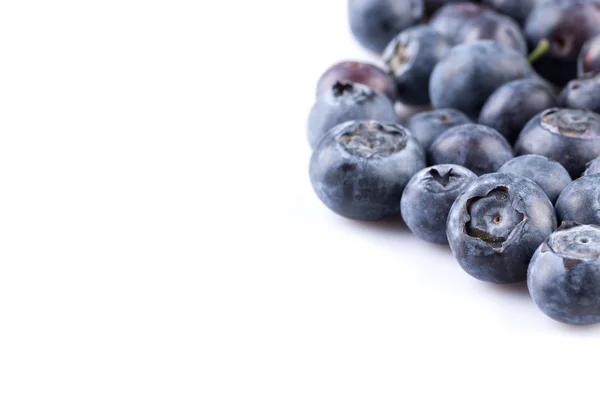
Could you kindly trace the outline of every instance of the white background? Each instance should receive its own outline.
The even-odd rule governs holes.
[[[0,375],[0,399],[300,399],[543,398],[595,396],[600,352],[600,327],[574,328],[551,321],[535,308],[524,286],[500,287],[473,280],[460,269],[447,249],[418,242],[399,222],[376,224],[356,223],[334,216],[313,195],[307,175],[309,152],[304,125],[321,71],[340,59],[371,59],[348,35],[344,0],[264,1],[21,1],[3,2],[0,8]]]

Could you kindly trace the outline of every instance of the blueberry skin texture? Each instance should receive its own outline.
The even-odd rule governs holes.
[[[580,52],[585,42],[592,37],[600,34],[600,8],[597,0],[555,0],[542,3],[534,8],[527,19],[525,27],[526,38],[531,49],[536,47],[541,40],[546,39],[550,41],[550,49],[544,56],[534,63],[535,70],[543,77],[556,85],[563,86],[577,76],[577,60]]]
[[[600,322],[600,250],[600,227],[589,225],[580,225],[573,223],[563,223],[557,232],[553,233],[536,251],[529,266],[527,281],[529,292],[534,302],[546,315],[559,322],[576,325],[594,324]]]
[[[328,91],[338,82],[352,82],[365,85],[379,92],[385,94],[393,103],[396,99],[396,89],[394,79],[382,69],[374,65],[368,63],[355,61],[343,61],[332,66],[323,73],[318,82],[316,92],[317,97],[324,92]]]
[[[424,0],[425,14],[426,17],[429,18],[436,12],[445,5],[451,3],[459,3],[465,1],[463,0]]]
[[[467,21],[490,12],[489,8],[470,2],[463,2],[465,1],[454,4],[448,4],[440,8],[432,17],[429,22],[431,27],[449,40],[453,44],[457,44],[457,34]]]
[[[430,97],[434,108],[454,108],[463,112],[471,118],[476,120],[482,107],[491,94],[499,87],[508,82],[532,76],[533,71],[526,58],[515,50],[503,47],[493,41],[477,41],[456,46],[435,67],[430,79]]]
[[[509,161],[500,168],[498,172],[507,173],[523,176],[530,179],[538,185],[546,194],[552,203],[554,204],[563,190],[572,182],[572,180],[567,170],[559,163],[542,156],[534,155],[523,155],[515,158]]]
[[[354,36],[361,45],[373,52],[380,54],[391,40],[399,33],[405,29],[417,24],[423,16],[424,10],[423,0],[348,0],[348,8],[350,28]]]
[[[311,148],[314,149],[330,129],[343,122],[354,120],[375,120],[386,123],[398,123],[398,118],[393,103],[384,95],[364,85],[348,82],[338,82],[330,89],[318,97],[310,112],[308,120],[308,135]]]
[[[432,143],[440,136],[449,129],[454,127],[472,122],[465,114],[457,110],[451,109],[440,109],[436,110],[422,112],[415,115],[408,120],[405,125],[426,151],[428,151]]]
[[[484,105],[479,116],[479,123],[493,128],[505,136],[510,143],[514,143],[525,125],[537,114],[547,109],[552,108],[557,106],[557,100],[551,88],[539,79],[530,78],[526,79],[513,81],[500,86],[488,99]]]
[[[528,46],[523,32],[518,23],[506,16],[491,11],[483,13],[479,16],[467,20],[458,32],[455,38],[457,43],[466,43],[481,40],[493,40],[505,47],[511,48],[526,56],[528,53]]]
[[[578,74],[579,77],[587,73],[594,72],[600,72],[600,34],[588,40],[583,47],[578,58],[577,64]]]
[[[583,176],[596,174],[600,174],[600,157],[598,157],[587,164],[586,167],[587,167],[583,174]]]
[[[600,175],[594,174],[581,177],[566,187],[559,197],[556,203],[556,212],[559,221],[572,221],[581,224],[595,224],[600,225]]]
[[[347,123],[342,129],[336,130],[336,134],[324,138],[313,152],[310,164],[310,178],[315,192],[325,205],[338,214],[351,219],[370,221],[379,220],[399,214],[402,192],[413,175],[426,166],[424,151],[415,139],[400,125],[388,125],[373,121]]]
[[[474,124],[464,124],[448,130],[433,142],[429,150],[428,155],[431,163],[435,165],[442,164],[455,164],[463,166],[478,175],[489,174],[497,171],[503,165],[515,156],[510,145],[503,136],[493,129],[482,125]]]
[[[501,284],[513,283],[525,280],[529,262],[536,249],[556,228],[556,217],[553,207],[545,193],[532,180],[512,174],[495,173],[482,176],[470,184],[454,203],[450,212],[447,225],[447,235],[452,252],[463,269],[472,276],[480,280]]]
[[[477,176],[466,168],[456,165],[439,165],[424,169],[415,175],[410,181],[404,191],[401,202],[401,213],[404,220],[411,231],[422,240],[437,244],[448,244],[446,233],[446,224],[449,212],[455,200],[468,184],[475,180]]]
[[[482,3],[488,6],[500,13],[508,16],[512,18],[517,22],[522,25],[524,24],[528,16],[533,9],[540,1],[538,0],[483,0]]]
[[[589,73],[577,79],[570,81],[568,85],[562,90],[560,97],[560,103],[561,107],[577,109],[585,109],[600,113],[600,73]]]
[[[600,116],[592,111],[554,108],[542,112],[529,121],[521,133],[515,145],[516,155],[534,154],[541,155],[561,163],[573,178],[577,178],[585,171],[587,163],[600,155]]]
[[[394,76],[398,98],[403,103],[409,105],[426,105],[430,103],[429,92],[429,83],[431,74],[436,64],[449,53],[451,46],[445,38],[427,25],[422,25],[406,29],[392,40],[384,52],[383,58],[388,68],[388,72]]]

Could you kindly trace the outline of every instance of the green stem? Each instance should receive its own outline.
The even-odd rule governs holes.
[[[550,48],[550,42],[546,39],[542,39],[538,44],[538,46],[532,51],[528,57],[528,61],[532,64],[539,60],[545,53],[547,53]]]

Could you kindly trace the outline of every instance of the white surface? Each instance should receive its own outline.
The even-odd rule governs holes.
[[[0,399],[330,399],[511,398],[595,395],[600,328],[573,328],[555,323],[536,310],[523,287],[502,288],[475,281],[461,271],[447,250],[421,243],[397,224],[357,224],[332,215],[313,195],[306,173],[309,155],[304,126],[318,75],[339,59],[367,58],[347,33],[344,1],[112,1],[97,2],[39,1],[5,2],[0,13],[0,110]]]

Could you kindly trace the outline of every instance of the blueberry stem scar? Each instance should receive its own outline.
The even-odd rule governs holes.
[[[528,61],[532,64],[533,64],[540,59],[543,55],[547,53],[550,48],[550,42],[546,39],[541,39],[536,48],[530,53],[528,57]]]

